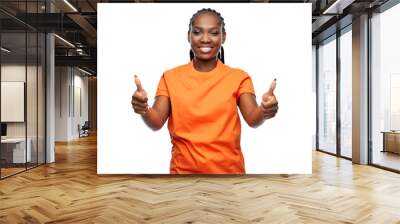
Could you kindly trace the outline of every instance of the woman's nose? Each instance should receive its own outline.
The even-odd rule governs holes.
[[[206,43],[210,42],[210,38],[208,34],[204,34],[204,36],[203,34],[200,40],[202,42]]]

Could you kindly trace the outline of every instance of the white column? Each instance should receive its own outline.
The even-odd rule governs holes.
[[[55,161],[54,135],[55,133],[55,69],[54,71],[55,65],[55,57],[54,50],[55,46],[54,41],[54,34],[47,34],[46,39],[47,50],[46,53],[47,66],[46,83],[47,87],[46,98],[47,107],[46,110],[46,143],[47,147],[46,150],[46,163],[51,163]]]
[[[359,164],[367,164],[368,160],[368,115],[368,84],[367,80],[368,76],[368,15],[361,15],[361,16],[353,20],[352,29],[352,53],[353,51],[352,60],[352,93],[353,97],[352,104],[352,162]]]
[[[55,47],[54,34],[50,33],[46,35],[46,97],[46,163],[50,163],[55,162],[55,147],[54,143],[55,127]],[[54,7],[52,3],[48,0],[46,6],[49,12],[54,12]]]

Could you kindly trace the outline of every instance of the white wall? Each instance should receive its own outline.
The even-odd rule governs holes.
[[[25,69],[26,69],[25,65],[21,65],[15,64],[13,65],[2,65],[1,68],[1,80],[4,81],[20,81],[25,82],[25,73],[26,73]],[[25,137],[25,123],[23,122],[9,122],[11,123],[7,123],[7,137]],[[28,70],[32,69],[28,66]],[[2,111],[6,108],[1,108]]]
[[[75,68],[69,67],[56,67],[55,100],[55,121],[56,125],[55,138],[56,141],[67,141],[79,138],[78,128],[78,124],[83,125],[88,119],[88,78],[81,72]]]
[[[83,125],[85,121],[88,121],[88,77],[86,76],[84,77],[80,75],[82,74],[78,70],[74,70],[75,75],[74,76],[74,109],[75,113],[73,113],[72,126],[72,135],[76,137],[79,135],[78,130],[77,128],[78,124]],[[79,72],[77,76],[76,72]]]
[[[36,86],[36,81],[30,76],[36,76],[36,66],[27,66],[27,69],[24,65],[12,64],[7,65],[1,65],[1,81],[6,81],[4,82],[11,81],[26,82],[25,77],[26,79],[26,70],[28,75],[29,86]],[[36,123],[36,113],[31,112],[36,110],[37,105],[36,101],[36,88],[27,88],[27,97],[28,95],[27,101],[29,109],[28,108],[27,119],[29,123],[28,126],[28,138],[29,134],[35,132],[36,136],[36,124],[30,124],[32,122]],[[7,122],[7,137],[25,137],[25,122]],[[6,110],[6,108],[2,108],[2,110]],[[34,102],[34,104],[31,103]]]
[[[69,71],[68,67],[56,67],[55,70],[55,141],[68,141],[68,124],[69,110],[68,112],[69,106],[69,101],[68,103],[69,98],[68,94],[69,90],[68,91],[70,80],[70,76],[68,71]]]

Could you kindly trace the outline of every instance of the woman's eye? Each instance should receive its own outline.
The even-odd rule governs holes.
[[[211,34],[214,36],[216,36],[220,33],[216,32],[213,32]]]
[[[195,30],[191,32],[196,35],[200,34],[200,32]]]

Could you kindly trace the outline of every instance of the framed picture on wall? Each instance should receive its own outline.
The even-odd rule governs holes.
[[[1,122],[24,122],[24,111],[25,91],[25,82],[1,82]]]

